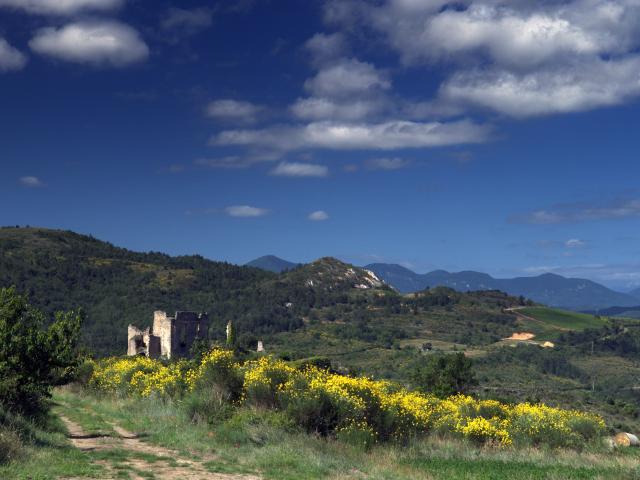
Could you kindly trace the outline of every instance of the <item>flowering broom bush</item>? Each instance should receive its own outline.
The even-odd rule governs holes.
[[[510,405],[493,400],[478,400],[466,395],[457,395],[444,399],[431,395],[408,390],[388,381],[378,381],[365,377],[347,377],[313,366],[298,369],[281,360],[266,356],[240,365],[229,350],[212,349],[197,366],[183,361],[166,365],[159,361],[141,357],[102,360],[96,364],[90,384],[93,388],[107,392],[146,396],[178,397],[197,394],[201,400],[191,403],[196,411],[201,405],[214,403],[219,406],[247,405],[255,408],[281,410],[297,424],[312,432],[344,438],[357,438],[359,443],[367,445],[380,440],[402,440],[414,436],[432,433],[457,436],[472,441],[503,446],[520,445],[580,446],[604,435],[605,423],[599,416],[579,411],[558,409],[542,404],[525,403]]]

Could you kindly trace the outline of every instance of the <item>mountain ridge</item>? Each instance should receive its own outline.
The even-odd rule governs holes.
[[[302,264],[288,261],[274,255],[269,254],[259,257],[244,264],[246,266],[258,268],[276,273],[281,273],[287,270],[291,270],[301,265]]]
[[[556,307],[568,308],[574,310],[589,310],[613,307],[636,306],[639,300],[628,294],[617,292],[588,279],[570,278],[551,273],[546,273],[532,277],[518,277],[501,279],[495,278],[486,273],[473,271],[449,272],[442,270],[437,270],[423,274],[416,273],[405,267],[395,264],[373,263],[364,267],[373,271],[383,280],[403,293],[409,293],[440,285],[449,287],[459,291],[488,290],[498,289],[512,295],[521,295],[534,301]]]

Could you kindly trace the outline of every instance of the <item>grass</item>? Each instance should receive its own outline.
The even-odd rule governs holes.
[[[47,480],[59,478],[69,478],[73,477],[90,478],[98,477],[104,470],[101,466],[92,462],[91,458],[71,446],[66,437],[66,431],[61,421],[54,416],[52,416],[41,424],[36,424],[22,420],[18,427],[22,440],[21,455],[19,459],[6,465],[0,465],[0,478],[16,480]]]
[[[240,409],[226,421],[212,425],[192,423],[184,414],[179,404],[150,399],[145,400],[96,398],[62,390],[56,394],[57,400],[86,412],[74,418],[88,426],[95,425],[96,418],[117,422],[127,429],[144,434],[145,441],[178,450],[186,457],[201,459],[209,471],[229,474],[254,473],[268,480],[348,478],[391,479],[401,478],[430,479],[555,479],[631,479],[640,476],[640,451],[610,452],[599,446],[591,446],[580,452],[560,450],[526,449],[520,450],[478,446],[471,443],[439,438],[415,439],[407,445],[386,444],[374,446],[369,452],[357,446],[304,434],[283,421],[283,416],[277,413]]]
[[[520,317],[520,323],[523,329],[535,333],[537,340],[554,340],[560,334],[567,331],[575,330],[579,331],[591,328],[600,328],[606,324],[607,320],[590,315],[545,307],[529,307],[517,311],[522,315],[533,318],[533,321],[526,318]]]

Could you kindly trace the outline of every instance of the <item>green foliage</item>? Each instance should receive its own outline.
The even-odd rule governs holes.
[[[520,344],[513,347],[504,347],[493,352],[485,358],[479,361],[489,366],[508,365],[519,363],[528,367],[537,369],[540,373],[578,379],[584,377],[584,373],[569,361],[571,354],[567,350],[560,347],[552,348],[543,348],[537,345]]]
[[[26,297],[17,294],[14,288],[0,290],[0,403],[7,408],[27,414],[38,413],[45,408],[44,402],[50,395],[51,387],[63,384],[72,379],[79,360],[76,349],[83,317],[80,312],[56,313],[54,322],[46,328],[46,318],[43,313],[29,305]]]
[[[10,429],[0,426],[0,465],[5,464],[18,459],[23,455],[23,446],[20,438],[17,433]]]
[[[236,347],[236,335],[235,328],[232,321],[231,320],[227,323],[226,332],[226,343],[227,347],[232,348]]]
[[[457,354],[437,355],[427,356],[425,360],[416,365],[410,375],[413,382],[419,389],[425,392],[429,392],[442,397],[466,392],[477,383],[473,369],[473,364],[472,360],[464,355],[464,353],[455,353]]]

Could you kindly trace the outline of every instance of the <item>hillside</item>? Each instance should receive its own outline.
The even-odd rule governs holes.
[[[34,304],[50,313],[56,310],[82,307],[87,315],[83,344],[97,355],[124,353],[126,342],[126,327],[130,322],[145,328],[155,309],[208,311],[212,320],[210,340],[222,341],[226,321],[234,320],[241,349],[253,350],[258,340],[262,340],[267,351],[296,361],[315,356],[329,360],[337,370],[364,374],[410,383],[412,371],[428,354],[460,352],[475,359],[479,382],[477,395],[520,400],[539,399],[555,405],[580,407],[600,412],[615,425],[640,426],[637,383],[640,371],[632,356],[640,354],[640,329],[630,320],[621,321],[528,305],[527,300],[495,290],[462,292],[446,287],[438,287],[403,296],[382,282],[375,273],[326,257],[281,274],[207,260],[198,256],[172,257],[158,253],[135,253],[83,235],[52,230],[0,228],[0,286],[15,285],[22,292],[27,293]],[[546,340],[554,344],[554,348],[539,348]]]
[[[423,274],[418,274],[399,265],[377,263],[365,267],[373,271],[386,282],[404,293],[414,292],[432,286],[446,286],[461,291],[487,290],[492,289],[502,290],[511,295],[522,296],[547,305],[576,310],[591,310],[615,306],[635,306],[639,301],[630,295],[614,291],[590,280],[570,278],[548,273],[533,277],[520,277],[509,279],[496,279],[485,273],[469,271],[451,273],[443,270],[438,270]]]
[[[255,259],[245,264],[246,266],[258,268],[268,271],[276,273],[280,273],[284,271],[293,269],[299,266],[300,264],[295,263],[285,260],[273,255],[266,255]]]
[[[361,290],[356,285],[364,284],[373,288],[383,287],[381,283],[375,285],[370,274],[333,259],[324,259],[307,267],[278,275],[258,269],[211,261],[199,256],[172,257],[158,252],[138,253],[114,246],[91,237],[70,232],[35,228],[1,228],[0,233],[0,286],[16,286],[19,291],[27,293],[33,304],[51,314],[55,311],[81,307],[88,314],[83,337],[84,344],[94,351],[105,354],[122,352],[126,343],[126,328],[129,323],[144,327],[150,324],[153,310],[191,310],[208,312],[212,321],[211,336],[220,338],[228,321],[233,319],[239,331],[261,334],[290,330],[302,326],[302,318],[313,306],[335,303],[337,296]]]

